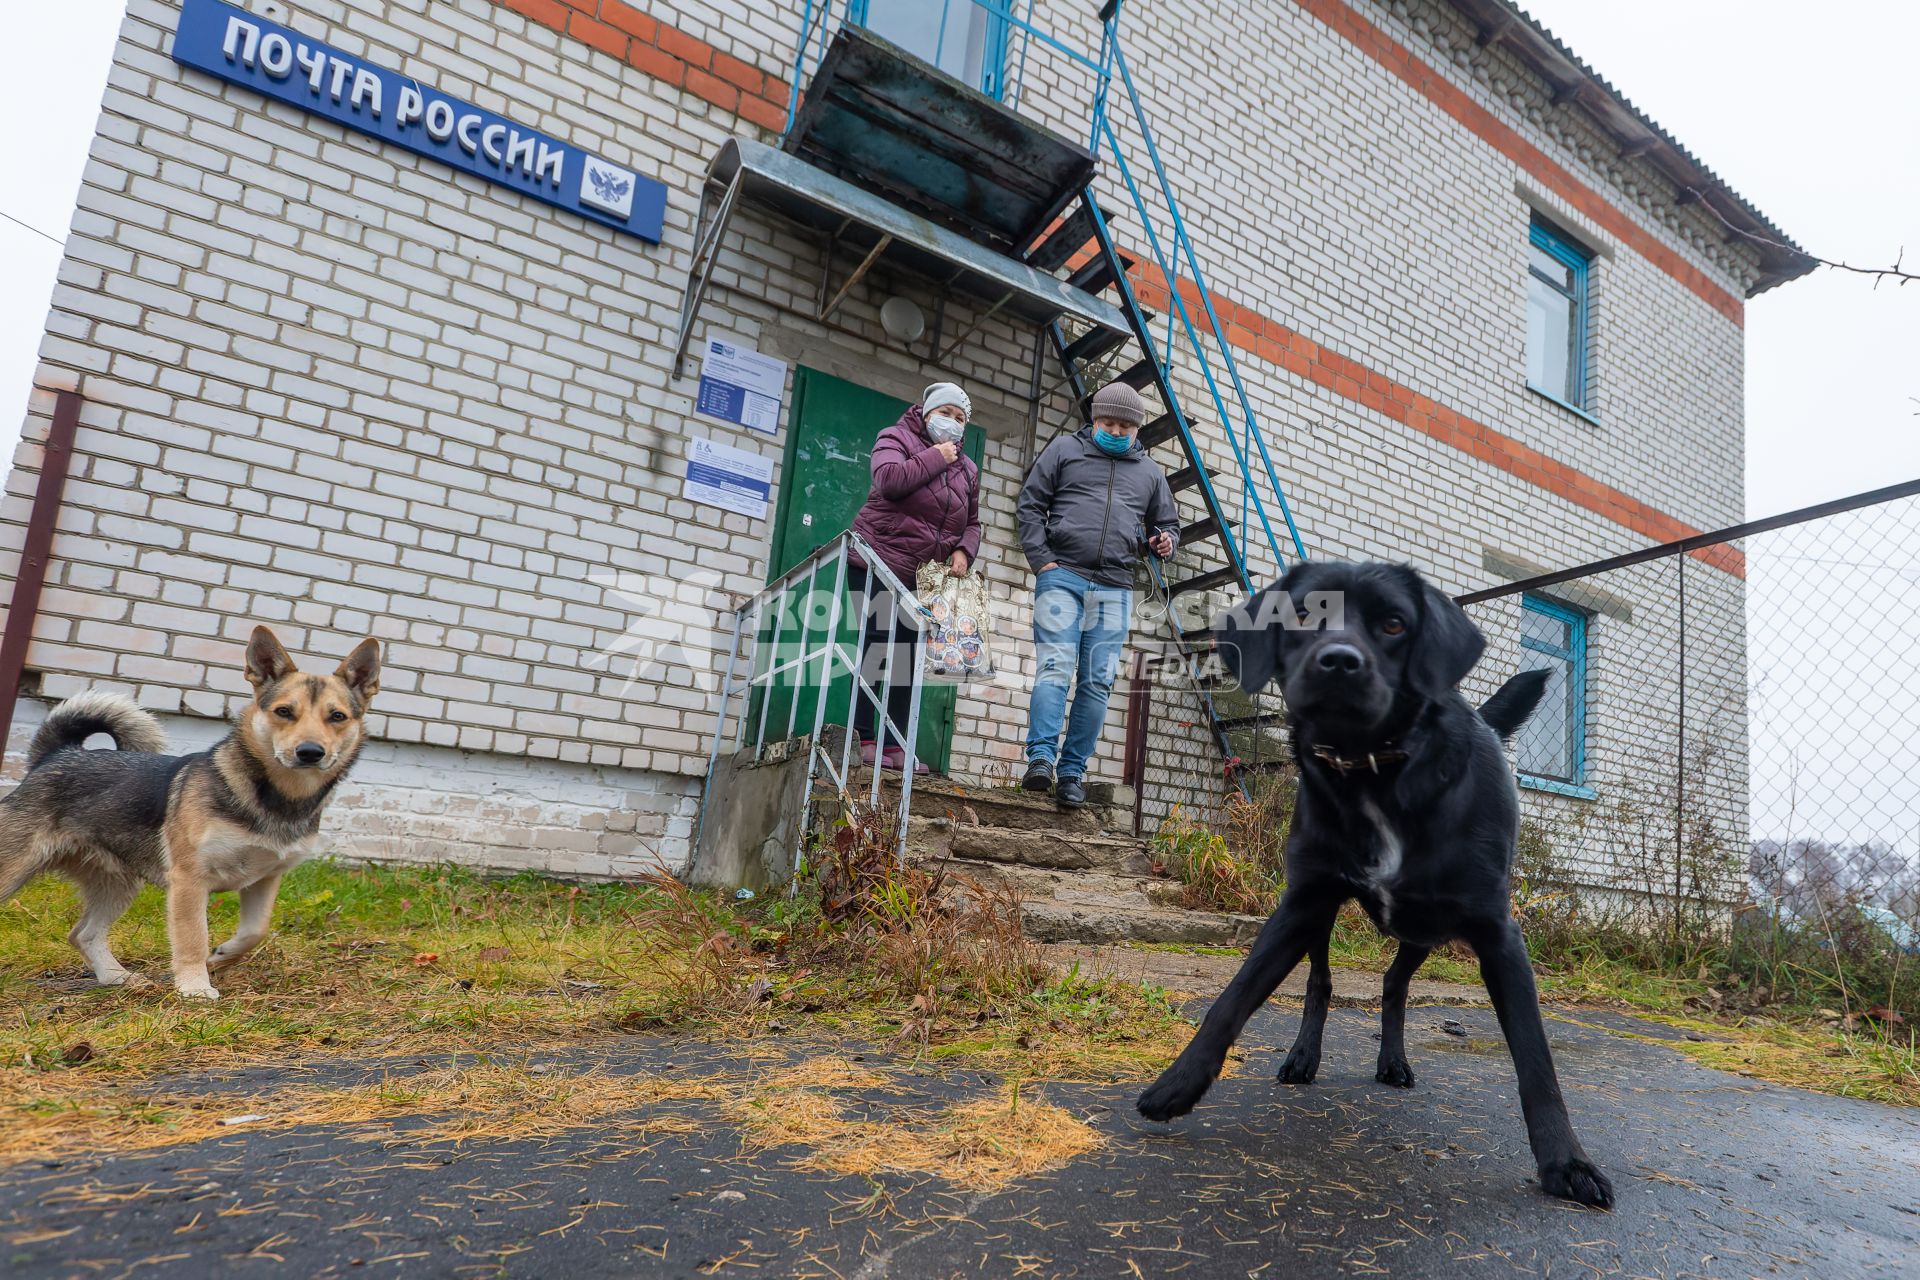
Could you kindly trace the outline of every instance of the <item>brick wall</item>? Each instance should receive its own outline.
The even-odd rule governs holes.
[[[77,387],[88,399],[29,665],[47,698],[107,684],[184,719],[227,715],[242,693],[238,647],[254,622],[270,622],[300,656],[331,662],[363,633],[384,639],[389,667],[372,725],[383,745],[335,822],[345,848],[617,875],[642,856],[684,861],[714,696],[673,669],[643,676],[598,659],[632,620],[633,604],[607,581],[711,578],[716,593],[748,594],[764,581],[771,525],[681,499],[685,436],[700,434],[780,460],[781,440],[691,417],[692,379],[671,377],[671,347],[705,165],[730,133],[768,138],[784,112],[799,5],[681,3],[644,12],[614,0],[248,0],[251,10],[592,150],[669,186],[665,238],[652,247],[178,67],[166,54],[179,10],[168,0],[131,0],[51,310],[39,385],[0,514],[0,569],[12,573],[55,388]],[[1411,558],[1453,592],[1491,583],[1488,552],[1553,567],[1640,545],[1666,527],[1711,527],[1740,515],[1742,340],[1735,305],[1754,268],[1499,51],[1478,50],[1443,5],[1312,2],[1230,9],[1183,3],[1130,9],[1126,45],[1216,294],[1236,320],[1235,351],[1313,555]],[[940,370],[885,340],[876,312],[890,292],[928,297],[925,283],[876,272],[825,325],[811,319],[823,264],[819,239],[749,211],[722,257],[701,330],[736,334],[781,357],[906,397],[938,375],[966,382],[987,432],[984,568],[997,598],[1016,611],[1029,592],[1012,509],[1027,450],[1032,335],[991,320]],[[1596,249],[1593,424],[1522,386],[1526,225],[1539,208]],[[955,767],[970,777],[1019,759],[1025,691],[993,686],[960,699]],[[1021,87],[1021,110],[1085,136],[1086,71],[1035,45]],[[1154,757],[1206,793],[1219,769],[1173,688]],[[1045,3],[1035,20],[1086,48],[1097,42],[1087,6]],[[1118,697],[1096,772],[1117,777],[1123,732]],[[1030,644],[1004,636],[1002,664],[1031,675]],[[1069,417],[1058,399],[1037,407],[1040,444]],[[1424,84],[1384,58],[1396,48],[1433,70]],[[1240,503],[1230,460],[1215,438],[1225,503]],[[1498,633],[1488,670],[1518,656]],[[1120,236],[1142,239],[1129,209]]]

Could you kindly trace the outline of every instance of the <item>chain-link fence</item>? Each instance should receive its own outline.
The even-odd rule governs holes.
[[[1722,934],[1731,908],[1760,907],[1749,921],[1766,927],[1862,933],[1893,954],[1920,950],[1920,741],[1916,740],[1920,672],[1920,482],[1912,482],[1569,570],[1530,577],[1461,598],[1490,644],[1468,692],[1483,697],[1517,669],[1549,670],[1547,699],[1514,744],[1527,821],[1521,849],[1522,890],[1584,892],[1586,912],[1616,910],[1684,938],[1689,930]]]
[[[1459,598],[1487,639],[1486,655],[1463,689],[1477,703],[1520,669],[1548,670],[1548,695],[1513,744],[1524,818],[1515,897],[1535,939],[1559,924],[1588,939],[1613,929],[1668,941],[1680,956],[1728,941],[1730,922],[1754,938],[1806,941],[1819,968],[1845,950],[1890,960],[1889,993],[1920,979],[1920,503],[1916,481],[1561,571],[1533,572],[1518,558],[1489,557],[1488,568],[1509,583]],[[1247,699],[1214,674],[1196,684],[1190,665],[1140,654],[1128,685],[1128,779],[1141,782],[1142,828],[1151,831],[1175,804],[1210,812],[1226,795],[1203,697],[1230,728],[1232,754],[1243,768],[1286,767],[1278,696]]]

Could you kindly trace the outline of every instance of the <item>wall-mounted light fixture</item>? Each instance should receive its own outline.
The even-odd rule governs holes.
[[[908,298],[896,295],[888,298],[882,304],[880,313],[883,329],[891,337],[900,342],[910,344],[921,338],[927,329],[924,314],[919,306]]]

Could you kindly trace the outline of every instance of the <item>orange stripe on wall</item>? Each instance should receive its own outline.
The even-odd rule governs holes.
[[[1744,301],[1666,245],[1472,99],[1440,73],[1340,0],[1295,0],[1301,6],[1515,163],[1553,192],[1738,325],[1744,326]]]
[[[1704,532],[1472,418],[1468,417],[1261,314],[1216,294],[1211,301],[1231,345],[1489,464],[1659,544]],[[1171,302],[1162,276],[1141,263],[1128,274],[1142,306],[1166,310]],[[1745,554],[1726,544],[1691,551],[1696,559],[1744,579]],[[1189,316],[1202,316],[1202,294],[1191,281],[1182,279],[1178,287]]]
[[[503,7],[628,63],[639,70],[771,131],[785,128],[789,84],[782,78],[766,73],[620,0],[497,0]]]

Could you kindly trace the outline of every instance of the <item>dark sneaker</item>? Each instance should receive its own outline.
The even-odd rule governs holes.
[[[1045,794],[1053,789],[1053,769],[1051,764],[1044,760],[1035,759],[1029,763],[1021,785],[1023,790]]]
[[[1055,799],[1060,808],[1075,809],[1084,807],[1087,802],[1087,793],[1083,780],[1077,777],[1058,779],[1054,789]]]

